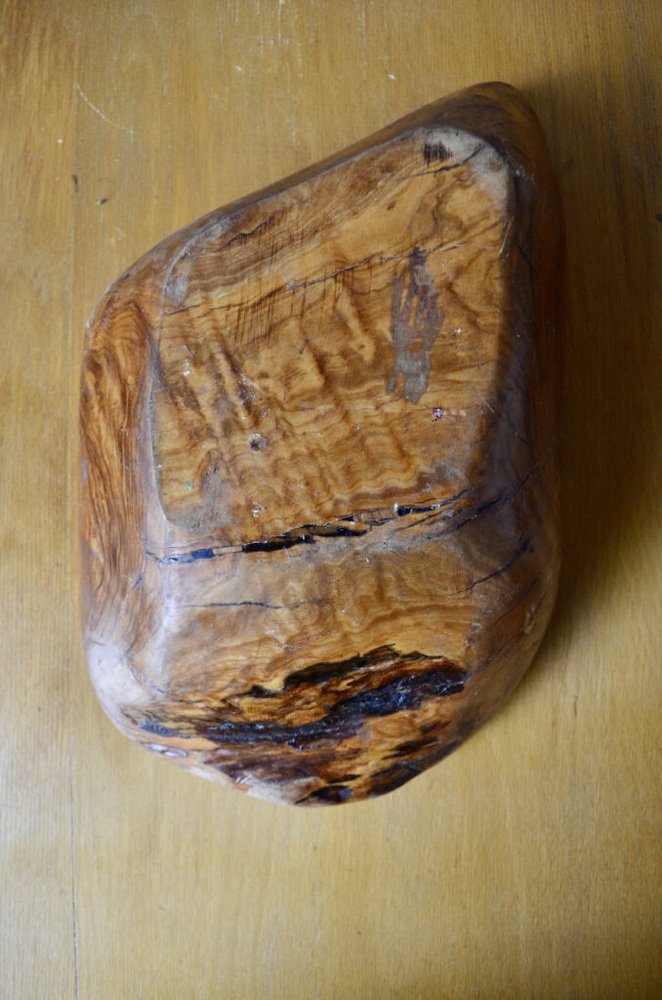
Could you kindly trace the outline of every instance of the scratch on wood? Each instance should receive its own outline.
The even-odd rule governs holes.
[[[107,115],[95,104],[89,98],[77,82],[76,82],[75,86],[78,93],[85,103],[104,121],[114,127],[131,135],[135,132],[132,128],[116,122]]]
[[[402,374],[402,385],[398,395],[413,403],[417,403],[427,388],[431,365],[432,347],[441,329],[441,315],[438,303],[438,295],[433,282],[426,268],[427,251],[415,246],[409,258],[408,285],[405,295],[405,275],[399,275],[394,282],[391,312],[391,330],[395,351],[394,365],[387,384],[387,393],[397,392],[399,380]]]

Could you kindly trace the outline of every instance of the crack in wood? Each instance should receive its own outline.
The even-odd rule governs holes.
[[[232,554],[277,551],[300,544],[314,544],[319,540],[362,537],[373,529],[393,520],[420,515],[433,516],[472,492],[466,489],[444,500],[426,504],[395,504],[390,508],[381,508],[353,513],[319,525],[307,524],[291,529],[268,538],[233,545],[204,547],[160,556],[147,549],[145,555],[162,565],[189,564],[194,562]],[[424,521],[427,517],[410,522],[409,528]]]

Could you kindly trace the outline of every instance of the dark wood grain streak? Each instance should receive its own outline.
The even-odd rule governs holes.
[[[489,83],[439,101],[332,159],[197,221],[152,249],[109,289],[89,323],[81,391],[82,488],[81,493],[86,638],[90,671],[103,706],[118,726],[137,741],[193,770],[278,801],[307,804],[347,802],[394,789],[454,750],[513,690],[539,645],[552,609],[559,565],[555,437],[561,220],[541,127],[523,98],[507,86]]]

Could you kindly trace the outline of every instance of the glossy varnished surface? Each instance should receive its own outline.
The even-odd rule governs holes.
[[[3,735],[0,744],[0,995],[14,998],[254,998],[402,1000],[438,998],[659,997],[658,593],[660,589],[659,478],[658,269],[660,28],[658,8],[649,3],[395,3],[140,2],[39,4],[29,1],[3,7],[1,161],[0,567]],[[556,612],[534,665],[501,711],[447,760],[390,794],[338,808],[284,809],[189,776],[125,739],[104,717],[86,674],[80,643],[77,560],[78,397],[83,324],[103,289],[156,242],[202,214],[331,154],[444,93],[488,79],[506,79],[525,93],[543,121],[566,210],[568,267],[562,443],[564,557]]]
[[[539,124],[521,95],[501,84],[487,84],[440,101],[329,161],[193,224],[151,251],[108,290],[91,320],[85,348],[81,401],[82,481],[81,507],[86,643],[91,675],[106,711],[122,729],[146,746],[198,772],[274,800],[297,803],[353,801],[398,787],[455,749],[515,686],[539,644],[553,605],[558,567],[555,450],[561,214]]]

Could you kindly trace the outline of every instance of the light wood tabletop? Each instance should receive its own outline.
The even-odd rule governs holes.
[[[306,1000],[468,998],[651,998],[661,996],[659,746],[662,563],[660,294],[662,9],[654,0],[436,0],[112,0],[8,1],[2,4],[0,158],[1,192],[0,524],[2,703],[0,849],[0,995],[4,998]],[[301,810],[273,805],[185,774],[128,742],[104,717],[86,675],[80,640],[77,529],[78,385],[85,319],[107,285],[157,241],[200,215],[317,161],[448,92],[485,80],[503,80],[520,88],[534,105],[547,133],[566,211],[567,277],[562,443],[564,561],[557,610],[535,663],[507,705],[450,758],[389,795],[356,804]]]

